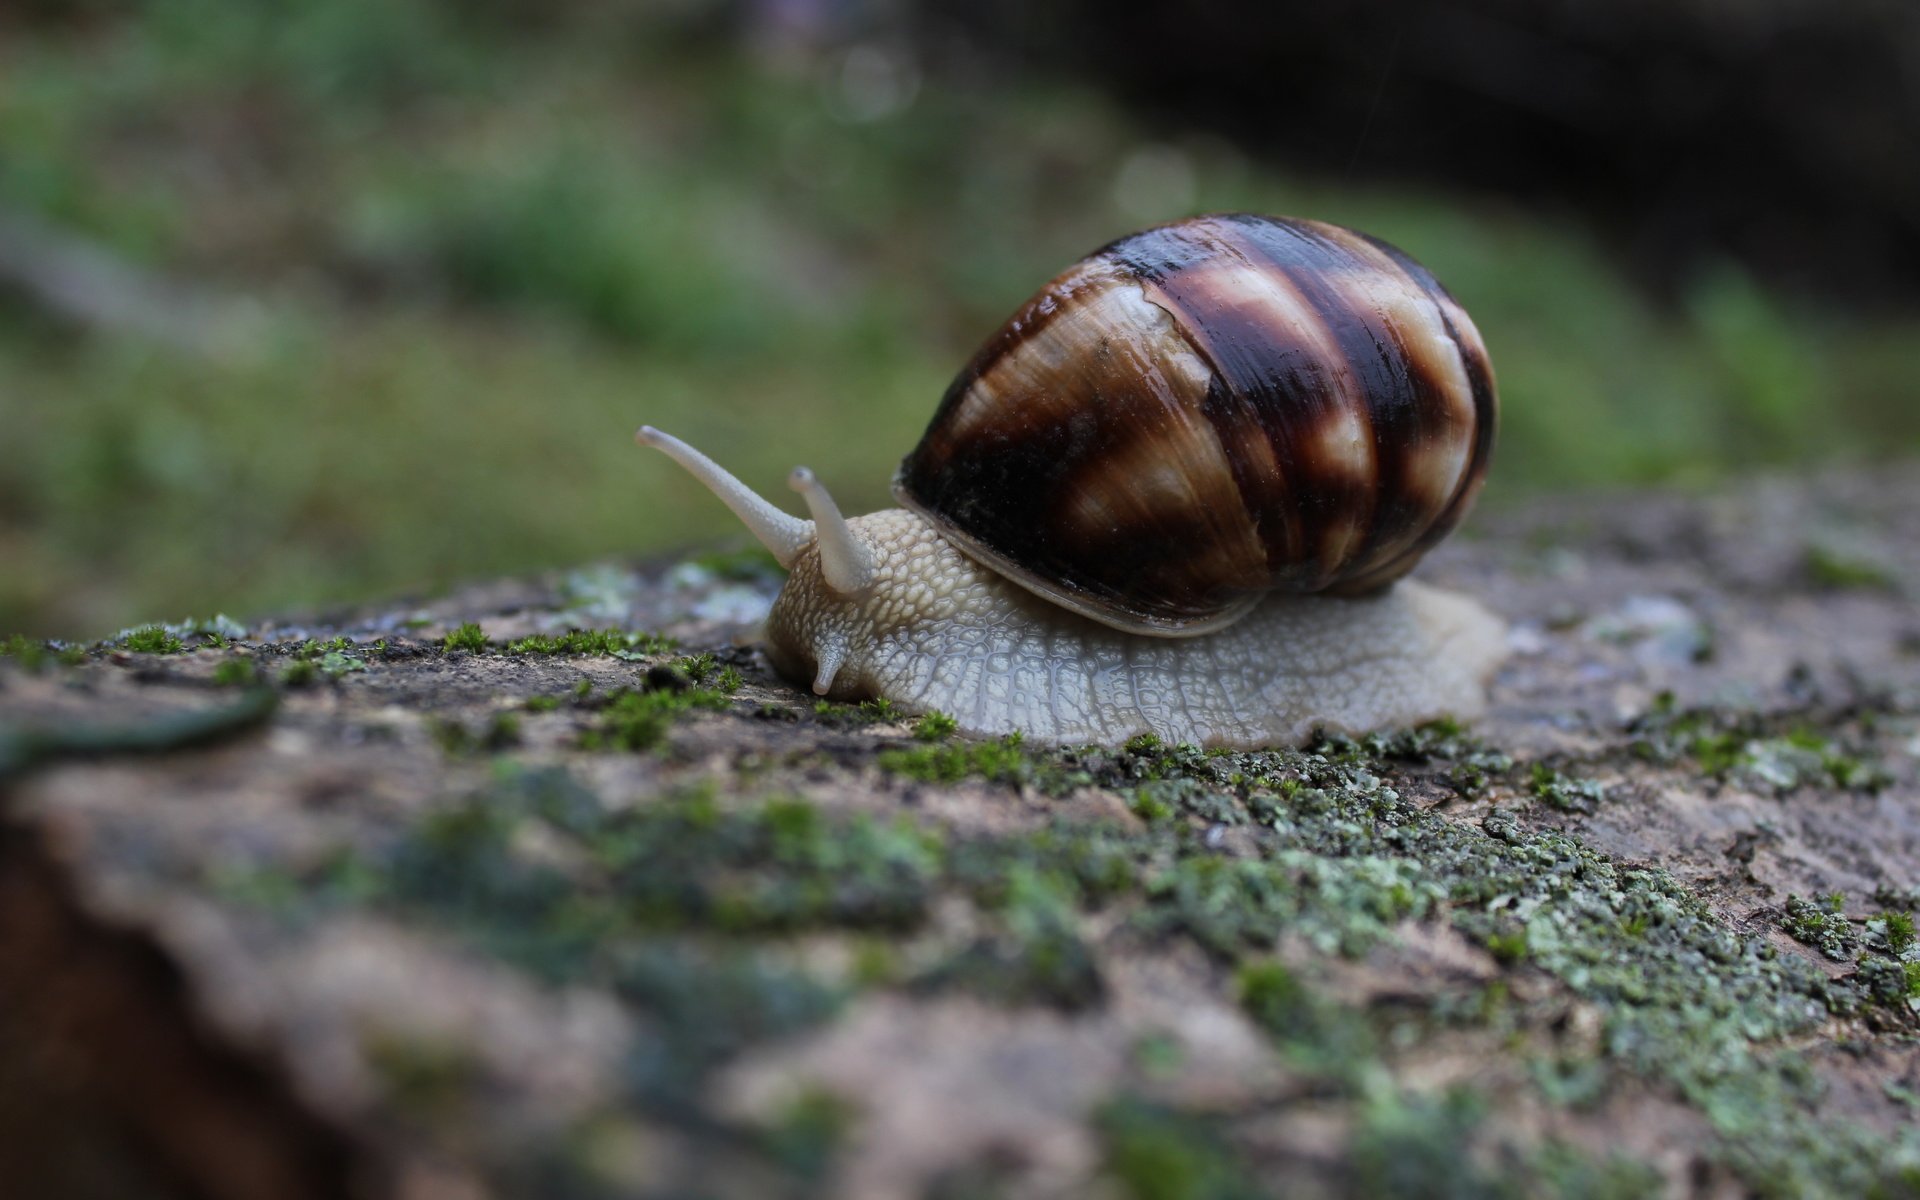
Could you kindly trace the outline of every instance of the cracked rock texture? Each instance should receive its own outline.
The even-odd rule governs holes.
[[[1920,948],[1920,471],[1883,469],[1682,494],[1566,499],[1479,521],[1422,567],[1423,578],[1478,595],[1512,623],[1513,651],[1484,720],[1247,755],[1148,744],[1056,751],[943,737],[876,706],[824,705],[781,682],[731,637],[766,607],[778,575],[741,553],[482,585],[429,602],[232,627],[180,626],[173,652],[15,645],[0,663],[0,1174],[9,1195],[87,1197],[1649,1195],[1920,1195]]]

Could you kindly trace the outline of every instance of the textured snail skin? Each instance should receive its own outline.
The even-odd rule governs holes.
[[[975,563],[915,513],[889,509],[848,522],[875,562],[871,583],[857,595],[838,595],[824,583],[817,546],[801,549],[767,621],[765,652],[780,673],[837,699],[884,696],[906,712],[942,711],[954,717],[963,732],[989,737],[1015,733],[1041,744],[1120,743],[1140,733],[1202,746],[1241,748],[1302,743],[1317,729],[1355,733],[1450,715],[1469,719],[1484,707],[1483,684],[1506,652],[1503,623],[1469,598],[1410,581],[1365,597],[1272,594],[1232,626],[1207,635],[1173,640],[1126,634],[1057,607]]]

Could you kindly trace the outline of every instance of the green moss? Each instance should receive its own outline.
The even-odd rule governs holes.
[[[1008,1005],[1044,1004],[1068,1010],[1084,1009],[1104,999],[1105,984],[1089,946],[1076,934],[1062,925],[1026,936],[994,935],[978,937],[910,982],[917,989],[933,991],[960,990]]]
[[[1530,771],[1529,789],[1534,796],[1550,807],[1564,811],[1591,812],[1606,799],[1606,788],[1593,779],[1577,779],[1564,775],[1545,764],[1536,763]]]
[[[876,763],[885,772],[929,783],[954,783],[972,776],[1003,784],[1031,786],[1049,795],[1062,795],[1093,780],[1091,775],[1060,755],[1033,755],[1025,749],[1019,733],[998,740],[884,749],[876,756]]]
[[[1527,832],[1507,813],[1493,812],[1476,828],[1415,808],[1386,784],[1381,753],[1332,741],[1312,751],[1190,756],[1157,749],[1128,763],[1083,752],[1075,759],[1104,784],[1151,774],[1190,780],[1238,804],[1271,833],[1257,861],[1184,853],[1147,869],[1148,905],[1138,918],[1150,928],[1183,933],[1229,959],[1269,946],[1281,932],[1304,933],[1323,948],[1355,950],[1392,935],[1394,921],[1441,913],[1470,938],[1516,952],[1607,1012],[1605,1071],[1656,1075],[1681,1091],[1729,1140],[1725,1158],[1751,1180],[1790,1170],[1795,1179],[1833,1171],[1865,1187],[1884,1156],[1803,1128],[1811,1098],[1791,1059],[1761,1051],[1770,1041],[1811,1027],[1864,998],[1859,982],[1828,980],[1808,963],[1727,929],[1691,892],[1663,872],[1623,867],[1556,832]],[[1177,822],[1163,836],[1188,837]]]
[[[115,641],[120,648],[134,653],[165,654],[181,653],[185,648],[183,641],[163,626],[149,625],[125,631]]]
[[[992,931],[975,939],[915,982],[921,988],[959,988],[1006,1003],[1042,1003],[1068,1009],[1085,1008],[1104,998],[1105,985],[1092,952],[1079,933],[1077,919],[1085,895],[1073,873],[1043,862],[1013,862],[992,886],[974,888],[974,896],[992,920]]]
[[[1129,810],[1135,815],[1150,824],[1170,820],[1177,815],[1177,809],[1171,804],[1145,787],[1135,791],[1129,803]]]
[[[1720,778],[1734,777],[1745,784],[1785,794],[1801,787],[1829,784],[1845,789],[1878,790],[1892,780],[1885,767],[1837,744],[1832,738],[1805,727],[1780,728],[1780,718],[1716,708],[1681,711],[1677,709],[1670,694],[1663,694],[1652,709],[1632,724],[1634,754],[1649,761],[1668,763],[1691,757],[1703,773]]]
[[[1015,741],[994,741],[952,746],[893,748],[881,751],[876,761],[883,770],[925,782],[951,783],[976,775],[993,782],[1018,783],[1032,773],[1032,762]]]
[[[937,711],[930,711],[917,719],[913,727],[913,734],[916,739],[924,741],[942,741],[957,732],[957,721],[950,715]]]
[[[1861,959],[1858,970],[1854,978],[1868,999],[1877,1004],[1898,1010],[1910,1007],[1920,1013],[1920,987],[1920,962],[1900,962],[1868,954]]]
[[[330,639],[307,639],[295,652],[296,657],[304,659],[321,659],[327,655],[343,653],[353,649],[353,641],[344,635],[338,635]]]
[[[537,695],[528,697],[522,702],[522,706],[526,711],[540,713],[555,711],[561,707],[564,701],[561,697],[552,695]]]
[[[660,745],[676,719],[695,710],[727,710],[731,702],[725,694],[714,690],[689,687],[670,687],[644,690],[619,689],[597,699],[599,710],[592,724],[580,735],[578,744],[584,749],[638,752],[650,750]]]
[[[510,655],[593,657],[597,656],[644,657],[670,652],[678,643],[673,639],[647,632],[608,628],[597,630],[574,629],[558,635],[535,634],[506,643],[505,652]],[[483,638],[478,646],[457,647],[451,641],[470,627],[464,625],[453,635],[449,635],[448,649],[465,648],[478,651],[487,648]]]
[[[1804,559],[1804,568],[1810,581],[1817,586],[1837,590],[1871,590],[1890,591],[1897,589],[1898,581],[1891,567],[1887,562],[1852,551],[1845,547],[1825,542],[1817,542],[1808,546]]]
[[[1859,940],[1857,932],[1844,915],[1844,897],[1836,894],[1818,902],[1795,896],[1788,897],[1780,927],[1796,940],[1819,949],[1826,957],[1839,961],[1849,961],[1858,952]]]
[[[444,637],[442,645],[443,650],[447,652],[462,651],[478,654],[488,650],[490,642],[481,626],[473,622],[465,622]]]
[[[0,658],[11,658],[24,669],[36,672],[42,668],[49,657],[46,643],[20,635],[14,635],[0,641]]]
[[[1344,1195],[1375,1200],[1519,1200],[1533,1196],[1565,1197],[1571,1200],[1632,1200],[1659,1192],[1660,1176],[1648,1167],[1622,1159],[1598,1159],[1565,1144],[1551,1140],[1526,1148],[1488,1142],[1488,1104],[1473,1092],[1457,1088],[1437,1095],[1401,1094],[1376,1084],[1363,1101],[1344,1161],[1310,1193]],[[1187,1112],[1128,1096],[1105,1105],[1095,1116],[1102,1139],[1105,1172],[1122,1195],[1153,1200],[1201,1200],[1288,1195],[1263,1181],[1267,1173],[1232,1134],[1233,1125],[1213,1112]]]
[[[1315,996],[1295,973],[1276,961],[1256,960],[1243,965],[1236,976],[1239,1004],[1269,1036],[1294,1069],[1321,1077],[1323,1085],[1354,1092],[1364,1089],[1370,1076],[1377,1076],[1385,1070],[1379,1055],[1384,1044],[1366,1013]]]
[[[365,663],[358,656],[338,650],[328,650],[317,662],[318,669],[331,679],[339,679],[350,674],[364,672],[368,669]]]
[[[212,681],[217,685],[225,687],[250,686],[258,682],[259,674],[257,666],[251,659],[242,657],[228,658],[217,664],[212,674]]]
[[[25,671],[38,674],[50,665],[77,666],[87,661],[87,651],[83,646],[65,645],[15,635],[0,641],[0,658],[10,658]]]
[[[642,1109],[689,1115],[697,1113],[691,1103],[712,1071],[750,1047],[777,1038],[788,1038],[825,1022],[839,1011],[847,995],[840,987],[737,946],[668,941],[622,942],[602,954],[607,964],[596,972],[619,1000],[644,1016],[656,1032],[644,1040],[628,1064],[623,1089]],[[753,1145],[753,1138],[725,1137],[725,1126],[715,1132],[723,1135],[711,1149],[716,1156],[734,1152],[739,1144]]]
[[[923,921],[940,865],[938,847],[909,825],[830,821],[801,801],[776,801],[743,813],[719,809],[707,793],[694,792],[631,810],[609,811],[560,771],[514,773],[501,788],[433,815],[394,851],[385,870],[393,903],[473,931],[483,946],[546,977],[567,979],[595,970],[601,945],[625,945],[661,932],[701,930],[727,936],[779,934],[823,927],[853,930],[903,930]],[[566,876],[550,864],[520,860],[513,850],[515,830],[534,821],[575,846],[590,866],[586,879]]]
[[[781,1107],[760,1137],[760,1145],[771,1159],[800,1180],[818,1183],[824,1179],[847,1135],[854,1126],[858,1113],[856,1107],[827,1090],[811,1088],[803,1090]]]
[[[297,659],[285,666],[279,678],[282,685],[291,688],[298,688],[307,686],[314,682],[318,676],[318,669],[314,662],[304,659]]]
[[[1527,935],[1524,929],[1510,931],[1496,930],[1486,935],[1485,944],[1488,951],[1502,964],[1511,964],[1523,961],[1527,957],[1528,946]]]
[[[901,720],[903,716],[887,698],[882,697],[853,704],[822,700],[816,701],[813,707],[814,717],[831,728],[852,729]]]
[[[1265,961],[1246,964],[1237,976],[1240,1004],[1257,1023],[1272,1032],[1284,1034],[1291,1030],[1311,1024],[1311,1013],[1306,990],[1285,966],[1276,962]]]
[[[366,862],[376,890],[355,900],[434,927],[547,981],[597,981],[690,1042],[636,1067],[636,1094],[668,1095],[769,1030],[820,1019],[852,988],[886,985],[983,995],[1002,1003],[1085,1006],[1103,995],[1103,939],[1176,940],[1200,946],[1235,975],[1242,1005],[1295,1067],[1318,1074],[1340,1103],[1360,1106],[1349,1191],[1395,1186],[1394,1154],[1423,1163],[1443,1132],[1477,1146],[1468,1194],[1624,1195],[1616,1168],[1553,1148],[1509,1152],[1467,1099],[1404,1097],[1380,1088],[1399,1038],[1429,1022],[1511,1023],[1525,1006],[1498,978],[1410,1018],[1326,1003],[1271,957],[1283,938],[1304,949],[1355,955],[1395,938],[1408,921],[1445,921],[1511,966],[1550,977],[1601,1015],[1598,1050],[1535,1075],[1542,1099],[1582,1104],[1629,1078],[1649,1079],[1698,1112],[1716,1134],[1706,1152],[1755,1186],[1868,1194],[1898,1157],[1887,1140],[1819,1118],[1815,1076],[1781,1044],[1863,1004],[1906,1004],[1909,968],[1874,952],[1845,980],[1723,924],[1692,891],[1665,873],[1617,862],[1558,832],[1525,828],[1514,812],[1494,811],[1476,824],[1449,818],[1403,796],[1411,780],[1442,781],[1478,748],[1438,730],[1364,743],[1329,741],[1312,750],[1217,754],[1147,743],[1128,750],[1041,751],[999,742],[885,747],[875,758],[911,777],[978,777],[1007,786],[1090,783],[1167,807],[1149,826],[1059,823],[1028,833],[956,837],[783,800],[726,807],[700,792],[611,809],[559,772],[514,771],[490,792],[449,806]],[[773,938],[836,934],[868,947],[829,979],[782,967]],[[1125,1188],[1157,1186],[1152,1153],[1130,1158],[1111,1145],[1110,1170]],[[928,920],[943,897],[971,910],[954,924]],[[1241,827],[1224,851],[1210,830],[1236,821]],[[913,936],[911,956],[881,940]],[[696,988],[724,993],[703,1011]],[[1812,916],[1839,917],[1831,903],[1813,903]],[[563,853],[524,854],[559,839]]]
[[[1105,1172],[1123,1195],[1139,1200],[1252,1200],[1267,1194],[1256,1185],[1241,1157],[1222,1139],[1219,1125],[1205,1116],[1185,1113],[1143,1100],[1128,1098],[1108,1103],[1096,1115],[1095,1124],[1102,1141]]]
[[[1181,932],[1223,959],[1270,947],[1282,931],[1296,933],[1323,950],[1356,955],[1385,939],[1394,923],[1428,914],[1442,897],[1436,888],[1420,882],[1415,864],[1396,858],[1365,855],[1349,859],[1330,859],[1298,850],[1280,850],[1265,859],[1243,859],[1194,852],[1148,871],[1145,884],[1151,904],[1138,919],[1151,932]]]
[[[492,713],[476,728],[456,719],[433,719],[428,722],[429,732],[441,749],[448,754],[458,756],[497,753],[518,746],[521,740],[520,721],[510,710]]]
[[[1916,936],[1915,919],[1911,914],[1903,912],[1884,913],[1880,920],[1881,928],[1880,933],[1889,952],[1897,956],[1904,954],[1915,945]]]
[[[1515,1194],[1519,1180],[1499,1181],[1489,1175],[1486,1167],[1462,1155],[1459,1148],[1472,1144],[1485,1117],[1485,1101],[1470,1091],[1455,1089],[1434,1097],[1379,1096],[1366,1106],[1361,1123],[1352,1136],[1347,1153],[1351,1195],[1382,1200],[1416,1197],[1474,1200]]]

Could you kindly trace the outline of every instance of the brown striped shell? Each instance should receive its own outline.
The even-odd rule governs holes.
[[[975,558],[1042,595],[1117,628],[1172,637],[1208,632],[1240,618],[1268,591],[1362,593],[1398,579],[1462,518],[1484,479],[1498,410],[1491,367],[1473,322],[1427,270],[1384,242],[1341,227],[1298,219],[1227,213],[1174,222],[1122,238],[1064,271],[1021,308],[955,378],[921,442],[903,462],[894,493]]]

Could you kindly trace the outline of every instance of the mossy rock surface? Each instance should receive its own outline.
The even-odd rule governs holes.
[[[1513,622],[1514,651],[1483,721],[1229,755],[1151,743],[1057,751],[966,740],[882,706],[820,706],[730,641],[778,583],[752,556],[597,569],[295,622],[184,622],[85,648],[10,642],[0,663],[0,1131],[0,1173],[37,1196],[1358,1196],[1920,1195],[1920,508],[1911,470],[1758,483],[1714,495],[1574,499],[1479,523],[1424,566],[1423,577],[1479,595]]]

